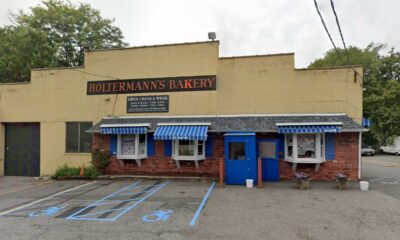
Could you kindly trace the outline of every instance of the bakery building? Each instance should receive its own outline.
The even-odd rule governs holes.
[[[337,173],[344,173],[354,180],[361,178],[360,152],[362,127],[362,68],[357,66],[349,67],[314,69],[295,69],[293,53],[230,57],[219,57],[219,41],[201,42],[148,46],[85,52],[85,63],[83,67],[38,69],[32,70],[30,83],[0,84],[0,171],[1,175],[26,176],[53,175],[57,168],[65,164],[72,166],[90,165],[92,151],[98,150],[109,154],[109,164],[105,170],[105,174],[188,176],[219,177],[221,168],[226,184],[244,184],[246,179],[257,179],[257,159],[262,158],[262,180],[275,181],[292,178],[294,172],[307,172],[313,179],[332,180]]]

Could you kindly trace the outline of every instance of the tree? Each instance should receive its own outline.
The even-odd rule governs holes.
[[[379,145],[392,143],[395,137],[400,136],[400,52],[397,52],[392,48],[387,55],[379,56],[379,59],[375,65],[370,70],[370,74],[368,77],[368,85],[364,94],[364,116],[370,118],[373,123],[367,136],[369,141],[377,143]]]
[[[390,144],[396,136],[400,136],[400,52],[391,49],[387,55],[381,54],[381,50],[385,48],[386,45],[370,43],[364,50],[356,47],[349,47],[348,51],[351,64],[361,64],[364,69],[364,76],[363,87],[365,88],[363,102],[363,116],[371,119],[372,125],[369,132],[365,133],[363,140],[365,144],[378,146],[384,144]],[[323,67],[344,66],[348,64],[344,49],[338,49],[339,54],[333,49],[328,51],[323,58],[318,59],[311,63],[309,67]]]
[[[36,6],[32,8],[30,13],[26,13],[21,10],[16,14],[11,15],[17,25],[42,31],[47,34],[47,39],[50,46],[55,49],[55,53],[54,58],[56,66],[62,66],[66,67],[75,66],[81,66],[84,62],[84,49],[88,49],[93,50],[97,49],[118,48],[128,46],[123,41],[123,36],[121,30],[117,27],[112,25],[114,20],[102,18],[99,11],[92,8],[89,4],[81,3],[78,6],[71,3],[58,0],[44,0],[41,5]]]
[[[37,68],[50,67],[54,65],[54,60],[53,58],[55,51],[48,43],[46,34],[40,31],[31,28],[7,26],[9,27],[0,28],[0,82],[23,82],[30,79],[30,72],[31,68]]]

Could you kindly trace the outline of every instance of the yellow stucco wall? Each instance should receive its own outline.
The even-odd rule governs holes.
[[[0,84],[0,122],[41,122],[41,175],[53,174],[56,168],[64,164],[77,166],[90,163],[90,154],[65,154],[65,121],[91,121],[95,123],[105,116],[182,115],[242,114],[297,113],[332,113],[343,112],[360,123],[362,116],[362,95],[361,78],[354,82],[353,70],[349,68],[310,70],[295,70],[294,65],[294,54],[283,54],[251,57],[219,58],[219,42],[209,42],[133,48],[118,50],[87,52],[85,56],[85,66],[80,68],[33,70],[31,83],[21,84]],[[183,76],[198,76],[201,75],[217,75],[217,91],[126,94],[86,96],[86,81],[100,80],[130,79]],[[130,114],[126,113],[126,97],[140,95],[170,95],[169,113],[146,113]],[[4,126],[0,130],[0,159],[4,156]],[[0,175],[4,164],[0,161]],[[356,68],[361,73],[362,69]]]

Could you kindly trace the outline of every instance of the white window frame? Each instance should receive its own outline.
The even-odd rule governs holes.
[[[181,140],[173,140],[172,143],[172,158],[175,160],[191,160],[195,161],[200,160],[204,160],[205,158],[205,141],[203,140],[193,140],[194,142],[194,155],[192,156],[179,155],[179,141]],[[200,142],[203,146],[203,153],[199,155],[198,152],[198,146]]]
[[[288,156],[288,149],[287,134],[285,134],[285,142],[284,140],[285,146],[285,161],[289,162],[298,163],[321,163],[326,161],[325,158],[325,134],[323,133],[300,133],[303,134],[310,134],[315,135],[316,139],[315,138],[316,145],[315,158],[298,158],[298,149],[297,138],[298,134],[293,133],[295,134],[292,134],[292,157]],[[321,137],[322,139],[323,145],[321,145]]]
[[[121,139],[122,135],[120,134],[118,135],[117,148],[117,158],[120,159],[142,159],[147,158],[147,134],[129,134],[135,136],[135,154],[131,155],[125,155],[121,154]],[[139,135],[144,135],[145,137],[145,153],[143,154],[139,154]]]

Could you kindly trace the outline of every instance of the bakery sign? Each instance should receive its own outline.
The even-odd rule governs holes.
[[[216,75],[209,75],[205,76],[196,76],[178,77],[158,78],[136,79],[107,80],[95,81],[87,81],[87,95],[117,94],[147,93],[152,92],[170,92],[193,91],[205,91],[216,90]]]

